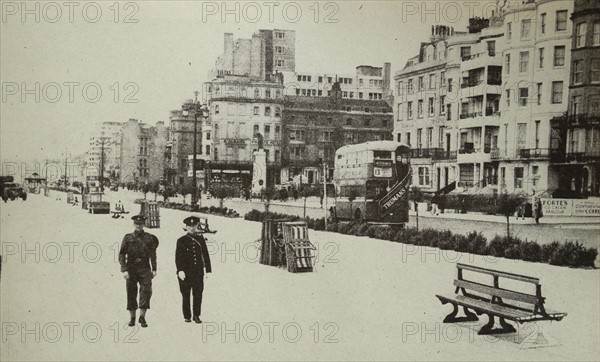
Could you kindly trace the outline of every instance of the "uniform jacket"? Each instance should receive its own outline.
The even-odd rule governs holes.
[[[201,235],[197,235],[191,236],[187,234],[177,240],[176,255],[175,257],[177,272],[184,271],[186,275],[191,273],[196,274],[204,274],[205,269],[207,274],[212,272],[210,258],[207,248],[205,238]]]
[[[119,254],[119,260],[121,267],[121,271],[123,272],[135,269],[136,270],[150,269],[156,272],[157,266],[156,250],[159,244],[158,239],[153,235],[143,231],[141,232],[136,231],[132,233],[126,234],[122,242]]]

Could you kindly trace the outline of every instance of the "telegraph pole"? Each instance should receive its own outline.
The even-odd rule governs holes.
[[[327,197],[327,165],[328,167],[327,163],[323,163],[323,197],[324,201],[323,203],[325,219],[325,229],[327,229],[328,222],[328,218]]]

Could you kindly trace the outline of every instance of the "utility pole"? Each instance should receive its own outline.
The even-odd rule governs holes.
[[[323,203],[325,219],[325,229],[327,229],[328,221],[328,217],[327,196],[327,171],[328,167],[327,162],[323,163],[323,197],[324,201]]]

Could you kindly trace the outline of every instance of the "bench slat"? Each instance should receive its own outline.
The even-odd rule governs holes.
[[[507,272],[499,271],[480,267],[457,263],[457,269],[467,270],[475,272],[497,276],[520,281],[532,283],[538,285],[539,283],[539,278],[535,278],[523,275],[515,274]]]
[[[457,294],[449,294],[447,295],[435,295],[441,300],[450,301],[475,310],[493,314],[509,320],[518,321],[523,321],[533,319],[537,317],[534,313],[508,307],[496,304],[492,304],[491,302],[484,300],[476,299]]]
[[[454,284],[455,286],[478,292],[487,294],[487,295],[500,297],[504,299],[508,299],[522,302],[527,303],[534,305],[539,302],[538,298],[534,295],[518,292],[501,288],[497,288],[490,286],[470,281],[464,280],[454,280]]]

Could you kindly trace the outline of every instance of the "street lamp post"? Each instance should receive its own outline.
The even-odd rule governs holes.
[[[201,114],[204,119],[208,118],[208,108],[202,105],[198,102],[196,97],[196,100],[192,103],[187,103],[183,105],[183,110],[188,112],[193,110],[194,114],[194,120],[193,143],[193,151],[192,174],[192,183],[193,189],[191,197],[191,203],[193,208],[197,207],[198,198],[197,191],[197,177],[196,173],[197,151],[197,128],[198,116]],[[200,137],[200,145],[202,142],[202,137]],[[197,92],[196,95],[197,98]]]
[[[104,190],[104,162],[105,156],[104,151],[105,143],[109,144],[110,146],[111,142],[107,142],[107,137],[101,137],[100,140],[96,140],[96,145],[100,145],[101,147],[100,171],[99,182],[100,180],[100,190],[103,194]]]

